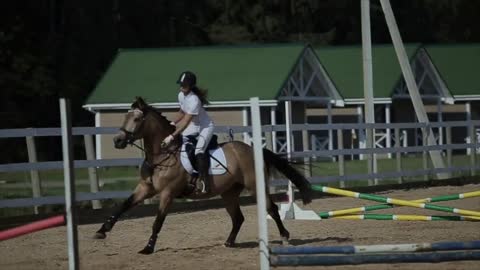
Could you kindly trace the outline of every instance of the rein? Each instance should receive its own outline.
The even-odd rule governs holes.
[[[129,144],[133,146],[134,146],[140,150],[145,154],[145,158],[144,163],[146,163],[152,170],[158,167],[170,167],[174,165],[163,165],[161,164],[168,160],[171,156],[176,156],[177,153],[180,152],[181,144],[180,146],[176,146],[175,149],[171,150],[167,148],[162,148],[166,151],[162,151],[158,153],[153,153],[152,156],[166,154],[167,156],[159,162],[157,163],[151,164],[148,160],[149,153],[142,147],[136,143],[134,142],[130,142]]]
[[[121,131],[125,133],[126,139],[127,144],[135,147],[142,151],[145,155],[145,158],[144,163],[145,163],[152,169],[154,169],[158,167],[170,167],[172,166],[162,165],[162,164],[172,156],[178,153],[180,148],[181,148],[181,144],[171,151],[168,146],[166,147],[161,147],[160,152],[158,153],[152,153],[152,156],[167,154],[167,155],[164,159],[159,162],[155,164],[149,164],[148,158],[149,154],[149,152],[143,147],[136,143],[135,142],[134,135],[135,131],[129,131],[122,127],[120,130]],[[159,121],[161,120],[156,117],[156,115],[155,114],[155,118]],[[145,122],[145,117],[141,120]]]

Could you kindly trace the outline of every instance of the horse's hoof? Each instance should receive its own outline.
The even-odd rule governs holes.
[[[96,232],[93,238],[96,239],[104,239],[106,238],[106,234],[102,232]]]
[[[224,247],[231,248],[235,247],[235,243],[231,242],[225,242],[224,245]]]
[[[147,245],[144,249],[138,252],[140,254],[148,255],[153,253],[154,250],[152,250],[154,249],[148,246]]]
[[[289,245],[289,239],[286,237],[282,237],[282,245],[287,246],[285,245]]]

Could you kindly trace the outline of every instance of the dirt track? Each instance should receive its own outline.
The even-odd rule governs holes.
[[[143,248],[149,236],[154,217],[120,221],[106,240],[93,240],[92,235],[100,225],[83,225],[79,227],[81,269],[207,269],[211,270],[230,269],[258,269],[258,261],[256,239],[257,228],[255,206],[242,207],[246,220],[237,240],[238,248],[224,248],[222,245],[230,230],[230,220],[225,210],[213,210],[184,214],[173,214],[168,217],[159,237],[155,253],[149,256],[138,255],[137,251]],[[286,221],[286,227],[291,232],[291,245],[331,245],[404,243],[460,240],[458,241],[480,240],[480,223],[439,221],[427,222],[387,221],[371,221],[325,220],[323,221]],[[0,243],[0,269],[67,269],[66,231],[63,227],[48,230],[9,240]],[[355,266],[296,268],[301,269],[403,269],[480,269],[480,260],[459,262],[408,264],[388,264]],[[401,199],[413,199],[480,190],[480,185],[467,185],[462,187],[438,187],[408,191],[383,192],[378,194]],[[314,201],[308,208],[323,211],[360,206],[360,201],[350,198],[327,198]],[[439,204],[480,211],[480,198],[471,198],[458,201],[447,202]],[[442,213],[412,208],[384,209],[381,213],[443,215]],[[279,237],[273,222],[269,220],[270,239],[274,245],[279,243]]]

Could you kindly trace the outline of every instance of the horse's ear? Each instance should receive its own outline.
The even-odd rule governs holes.
[[[135,102],[132,105],[132,107],[137,108],[141,110],[145,109],[148,105],[147,104],[142,97],[138,96],[135,98]]]

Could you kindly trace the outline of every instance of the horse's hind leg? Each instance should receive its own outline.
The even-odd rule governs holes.
[[[267,196],[267,211],[268,213],[272,218],[275,222],[282,238],[282,242],[284,245],[287,244],[290,236],[290,233],[286,229],[283,224],[283,223],[279,214],[278,207],[274,202],[270,195],[268,193]]]
[[[240,184],[236,183],[228,190],[221,195],[225,203],[225,207],[231,218],[232,222],[232,229],[228,238],[224,244],[224,246],[229,247],[233,247],[235,244],[235,240],[242,225],[244,221],[244,217],[241,211],[239,203],[239,196],[244,188],[244,186]]]
[[[140,182],[137,186],[132,194],[127,200],[125,200],[119,208],[115,210],[113,214],[106,221],[99,230],[95,233],[94,238],[98,239],[102,239],[106,238],[106,233],[110,231],[113,227],[121,215],[134,206],[146,199],[153,196],[154,194],[152,186],[144,182]]]

